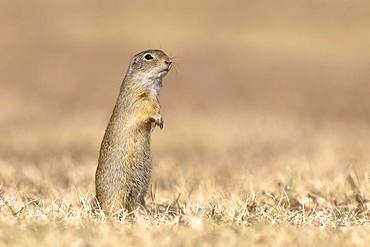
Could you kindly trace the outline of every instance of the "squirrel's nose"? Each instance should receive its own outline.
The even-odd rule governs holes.
[[[165,60],[164,63],[169,66],[172,64],[172,61],[168,60]]]

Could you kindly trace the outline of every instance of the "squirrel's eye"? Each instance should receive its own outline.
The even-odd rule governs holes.
[[[153,56],[149,54],[147,54],[143,57],[147,60],[152,60],[153,58]]]

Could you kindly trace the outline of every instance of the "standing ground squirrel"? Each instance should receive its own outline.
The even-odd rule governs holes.
[[[96,192],[96,196],[101,208],[107,212],[112,212],[125,207],[130,212],[140,205],[145,207],[145,197],[150,181],[152,166],[151,162],[150,145],[151,130],[156,126],[163,128],[163,120],[160,114],[160,106],[158,98],[159,92],[162,86],[162,79],[169,72],[171,65],[171,60],[162,50],[146,50],[134,56],[131,61],[124,79],[121,86],[118,98],[101,144],[99,160],[95,178]]]

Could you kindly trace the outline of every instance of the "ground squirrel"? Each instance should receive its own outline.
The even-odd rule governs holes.
[[[95,178],[96,192],[96,196],[101,208],[107,212],[112,212],[122,208],[131,211],[140,206],[145,207],[145,196],[149,185],[152,167],[150,149],[150,138],[152,129],[156,126],[163,128],[163,119],[160,113],[160,105],[158,99],[159,91],[162,86],[162,79],[169,71],[171,67],[171,60],[162,50],[146,50],[134,56],[131,61],[121,86],[118,98],[101,144],[99,160]]]

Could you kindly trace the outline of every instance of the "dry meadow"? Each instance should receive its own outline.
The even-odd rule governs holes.
[[[0,246],[298,246],[368,246],[370,226],[370,28],[370,4],[366,1],[238,1],[225,3],[221,1],[119,1],[0,1]],[[139,51],[154,47],[161,48],[174,57],[175,66],[166,79],[160,97],[165,124],[164,130],[155,129],[152,136],[153,172],[151,190],[147,197],[148,211],[138,210],[129,214],[123,211],[111,216],[92,210],[91,203],[94,198],[94,178],[100,143],[130,57]]]

